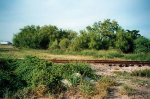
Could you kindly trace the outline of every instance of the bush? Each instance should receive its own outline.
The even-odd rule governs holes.
[[[41,60],[35,57],[27,56],[24,60],[20,61],[19,65],[16,69],[15,72],[21,79],[26,81],[29,87],[31,86],[32,87],[37,87],[39,85],[48,85],[48,84],[53,82],[53,79],[50,74],[52,63],[44,61],[45,60]]]
[[[66,87],[62,82],[62,80],[66,79],[70,82],[73,87],[77,87],[78,85],[82,83],[82,87],[81,90],[84,87],[89,86],[89,88],[87,88],[85,93],[89,93],[92,87],[93,88],[90,84],[86,83],[85,84],[84,78],[88,77],[93,80],[97,80],[100,77],[95,75],[93,70],[89,67],[89,65],[82,63],[78,63],[58,64],[53,64],[50,62],[38,58],[36,57],[28,56],[21,60],[0,60],[0,64],[2,64],[0,68],[0,86],[2,86],[0,89],[0,97],[6,96],[11,97],[13,96],[15,98],[30,98],[35,95],[35,96],[40,97],[46,94],[47,93],[57,94],[61,92],[66,90],[68,86]]]
[[[17,60],[11,59],[0,59],[0,66],[1,64],[0,69],[0,98],[1,98],[7,95],[7,96],[11,96],[12,95],[19,89],[22,89],[25,85],[26,87],[26,83],[17,77],[17,75],[13,72],[15,69],[17,65]]]
[[[53,64],[44,60],[39,59],[35,57],[27,56],[29,57],[27,57],[18,64],[20,65],[16,68],[15,72],[19,78],[20,78],[25,81],[26,81],[27,85],[27,87],[29,87],[34,90],[32,91],[34,92],[37,87],[42,85],[47,86],[50,92],[54,93],[58,93],[64,90],[65,86],[62,85],[61,80],[64,79],[68,79],[75,87],[81,80],[81,78],[77,79],[73,78],[73,74],[75,73],[79,73],[83,76],[81,77],[87,77],[85,76],[95,79],[97,78],[93,72],[93,71],[89,66],[89,65],[84,64],[80,63],[76,63],[72,64],[71,63],[67,64]]]
[[[135,52],[138,53],[146,53],[150,52],[150,40],[146,38],[141,36],[140,38],[139,36],[139,38],[135,40]]]

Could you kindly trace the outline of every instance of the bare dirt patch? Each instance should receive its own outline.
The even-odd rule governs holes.
[[[117,85],[113,86],[108,89],[108,91],[106,99],[150,99],[149,96],[150,98],[150,78],[141,77],[137,77],[128,75],[129,72],[130,73],[136,70],[150,69],[150,67],[148,66],[144,66],[140,67],[136,65],[131,67],[119,67],[119,65],[111,66],[110,66],[107,64],[91,64],[91,67],[94,71],[95,69],[96,74],[101,75],[108,76],[114,79],[117,83]],[[116,72],[122,72],[122,73],[126,72],[127,74],[121,75],[116,74]]]

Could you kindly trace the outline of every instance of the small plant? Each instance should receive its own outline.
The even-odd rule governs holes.
[[[132,95],[137,91],[131,87],[127,86],[128,85],[123,85],[123,89],[121,90],[121,94],[122,94],[126,95],[124,94],[128,95]]]
[[[86,94],[87,95],[93,95],[95,91],[95,86],[93,84],[86,80],[84,80],[84,82],[83,80],[79,86],[80,91]]]
[[[95,90],[96,88],[95,94],[99,96],[100,98],[101,99],[102,99],[107,96],[107,92],[110,86],[114,86],[116,83],[114,80],[106,76],[102,76],[100,79],[100,81],[99,79],[95,86]]]
[[[140,70],[134,71],[130,74],[133,76],[137,76],[144,77],[150,77],[150,69],[143,69],[145,70]]]
[[[109,53],[105,56],[108,58],[120,58],[124,57],[124,55],[120,53],[116,52],[112,52],[110,53]]]

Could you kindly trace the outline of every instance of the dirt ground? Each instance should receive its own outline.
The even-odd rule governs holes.
[[[137,70],[150,69],[150,66],[145,66],[147,65],[143,66],[138,66],[138,65],[126,67],[119,67],[119,65],[115,64],[117,65],[110,66],[107,64],[90,64],[92,69],[96,71],[96,74],[100,75],[104,75],[111,76],[116,74],[113,72],[125,72],[123,71],[127,72],[131,72]]]
[[[115,73],[118,72],[131,72],[137,70],[150,69],[150,66],[144,66],[140,67],[136,65],[131,67],[119,67],[119,65],[111,66],[110,66],[107,64],[91,64],[91,67],[94,71],[95,69],[96,74],[101,75],[109,76],[114,79],[117,83],[117,85],[115,86],[110,87],[108,90],[108,94],[106,98],[107,99],[150,99],[150,78],[140,77],[134,77],[126,75],[119,75]],[[126,88],[126,91],[123,89]]]

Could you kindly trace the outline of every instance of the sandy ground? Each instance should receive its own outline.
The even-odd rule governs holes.
[[[140,67],[138,65],[126,67],[119,67],[119,65],[111,66],[110,66],[107,64],[90,64],[92,69],[96,71],[96,74],[101,75],[105,75],[110,76],[115,75],[114,72],[119,72],[117,71],[121,72],[125,72],[123,71],[127,72],[131,72],[137,70],[150,69],[150,66],[145,66],[147,65]]]
[[[107,97],[105,98],[108,99],[150,99],[150,78],[134,77],[118,77],[119,76],[114,73],[117,72],[125,72],[123,71],[127,72],[131,72],[137,70],[150,69],[150,66],[144,66],[140,67],[136,65],[131,67],[119,67],[119,65],[111,66],[110,66],[107,64],[91,64],[91,67],[94,71],[95,69],[96,74],[100,75],[104,75],[109,76],[115,79],[115,81],[120,85],[113,86],[109,88]],[[122,94],[122,89],[123,85],[126,85],[134,89],[135,90],[134,92],[130,92],[130,94]],[[145,83],[142,83],[143,82]]]

